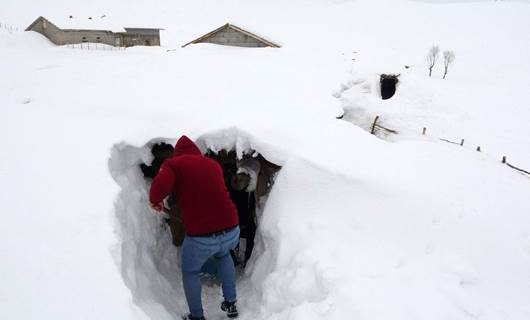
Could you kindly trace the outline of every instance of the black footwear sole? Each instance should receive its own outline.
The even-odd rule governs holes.
[[[228,318],[235,318],[239,316],[237,309],[235,308],[236,310],[231,312],[229,309],[231,307],[226,307],[222,305],[221,306],[221,310],[225,312]]]

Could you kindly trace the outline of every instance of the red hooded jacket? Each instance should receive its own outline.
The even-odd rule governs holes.
[[[187,235],[193,236],[204,235],[239,225],[236,208],[231,200],[225,184],[222,168],[215,160],[203,156],[197,146],[187,136],[182,136],[175,146],[173,158],[165,160],[161,168],[152,183],[150,191],[150,203],[158,203],[173,192],[176,198],[177,204],[182,212],[184,228]]]

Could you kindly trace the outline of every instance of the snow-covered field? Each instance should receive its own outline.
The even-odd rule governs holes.
[[[84,50],[54,46],[39,34],[0,30],[0,135],[2,150],[0,165],[0,319],[176,319],[186,311],[178,265],[179,257],[160,221],[146,206],[147,186],[136,165],[149,159],[148,141],[162,139],[173,141],[184,133],[210,147],[255,150],[282,167],[260,218],[257,245],[249,266],[239,276],[241,319],[530,319],[530,178],[499,163],[504,154],[511,163],[530,171],[530,18],[530,4],[526,1],[421,1],[391,0],[237,1],[93,1],[89,3],[66,1],[1,0],[0,23],[25,27],[40,15],[76,12],[106,13],[128,25],[163,27],[163,47],[136,47],[122,51]],[[238,24],[282,45],[280,49],[248,49],[207,45],[179,46],[227,22]],[[433,43],[457,54],[445,81],[440,61],[429,79],[424,57]],[[207,318],[221,320],[219,288],[210,283],[204,292]],[[400,74],[396,95],[385,102],[378,95],[380,73]],[[375,116],[400,134],[376,137],[366,132]],[[465,142],[464,147],[441,142],[440,138]]]

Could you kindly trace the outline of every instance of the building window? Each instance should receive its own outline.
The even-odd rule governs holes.
[[[47,24],[46,20],[43,20],[43,29],[46,29],[47,28]]]
[[[87,38],[86,37],[82,37],[82,42],[88,42]]]
[[[120,46],[120,38],[116,38],[115,40],[115,44],[116,46]]]
[[[101,42],[101,38],[99,37],[97,37],[96,40],[97,43],[100,43]]]

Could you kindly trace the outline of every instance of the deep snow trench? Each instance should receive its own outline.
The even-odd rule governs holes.
[[[119,143],[113,147],[109,164],[109,170],[121,189],[115,203],[116,233],[119,239],[119,249],[115,256],[125,283],[132,293],[134,302],[152,319],[176,319],[188,312],[183,290],[180,269],[180,247],[173,246],[170,228],[163,216],[155,213],[148,207],[148,194],[151,181],[143,176],[139,165],[144,162],[149,164],[152,160],[151,148],[154,144],[165,142],[174,145],[176,139],[153,139],[140,148],[126,143]],[[237,139],[232,142],[224,137],[222,147],[205,138],[199,139],[198,144],[202,151],[220,163],[226,175],[239,167],[241,162],[255,160],[261,164],[258,177],[252,174],[249,189],[253,184],[255,199],[255,214],[258,225],[254,249],[246,266],[237,266],[238,295],[245,313],[250,313],[253,309],[258,307],[258,303],[254,303],[260,295],[260,287],[249,278],[256,272],[256,257],[260,257],[267,246],[259,229],[259,222],[268,196],[272,188],[274,180],[281,167],[267,161],[260,153]],[[205,311],[210,318],[226,317],[218,308],[222,298],[220,284],[212,278],[203,278],[203,302]],[[262,279],[268,268],[261,265],[257,278]]]

